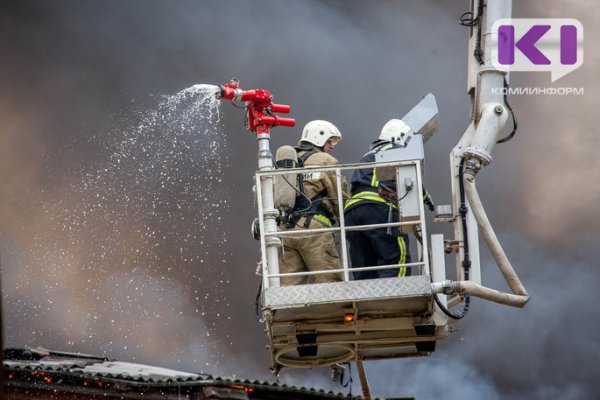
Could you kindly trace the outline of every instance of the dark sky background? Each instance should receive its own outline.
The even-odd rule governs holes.
[[[243,112],[229,105],[196,104],[184,95],[166,102],[166,97],[198,83],[217,84],[238,76],[244,88],[266,88],[275,94],[276,101],[290,105],[299,127],[274,129],[273,146],[297,141],[302,125],[315,118],[334,122],[345,136],[334,154],[343,162],[355,162],[388,119],[403,116],[425,93],[435,93],[440,111],[440,130],[426,145],[426,185],[438,204],[450,203],[448,154],[469,124],[469,100],[466,94],[467,29],[458,24],[458,16],[469,8],[469,1],[103,1],[38,1],[2,1],[0,16],[0,239],[5,344],[102,354],[114,359],[243,378],[271,379],[265,335],[255,317],[257,243],[248,234],[254,212],[251,192],[256,150],[254,136],[243,130]],[[584,87],[584,96],[520,95],[509,98],[519,118],[519,130],[514,140],[495,148],[493,164],[478,175],[478,187],[490,219],[532,299],[522,311],[474,299],[470,313],[430,358],[366,363],[374,395],[487,399],[598,398],[596,362],[600,357],[600,340],[597,305],[600,213],[596,210],[600,195],[595,113],[599,106],[597,6],[590,0],[567,3],[515,1],[513,17],[579,18],[585,29],[584,66],[552,84],[549,73],[513,73],[510,80],[515,87]],[[343,390],[329,381],[327,369],[283,371],[281,383]],[[507,288],[486,250],[482,250],[483,283],[502,290]],[[430,233],[449,229],[430,223]]]

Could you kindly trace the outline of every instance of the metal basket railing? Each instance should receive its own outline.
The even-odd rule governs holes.
[[[400,221],[387,223],[355,226],[346,226],[344,215],[344,201],[342,187],[342,172],[351,172],[360,169],[368,169],[390,167],[395,168],[398,180],[398,172],[401,167],[412,166],[416,171],[416,181],[414,187],[420,192],[422,185],[421,160],[411,160],[407,161],[398,161],[344,164],[334,166],[275,169],[268,171],[257,172],[255,176],[258,213],[260,228],[260,239],[262,263],[263,289],[272,286],[278,286],[279,277],[310,276],[321,274],[329,274],[342,273],[344,281],[350,281],[351,271],[365,271],[404,267],[411,267],[413,272],[418,271],[417,275],[430,275],[430,269],[427,245],[426,225],[423,205],[420,201],[418,218],[408,221],[402,221],[402,200],[399,205]],[[279,229],[275,232],[264,232],[264,219],[267,212],[271,213],[278,212],[277,210],[265,210],[263,205],[261,187],[261,180],[267,177],[271,178],[277,175],[299,174],[308,172],[335,173],[337,189],[337,201],[339,216],[339,226],[327,227],[315,229],[311,228],[283,230]],[[397,228],[417,226],[421,233],[422,242],[417,242],[418,262],[399,264],[363,266],[349,266],[346,232],[351,231],[366,230],[391,227]],[[275,240],[279,241],[287,237],[298,237],[309,234],[319,234],[328,232],[340,234],[340,249],[341,269],[316,270],[290,273],[283,273],[269,265],[266,255],[266,248],[268,240]]]

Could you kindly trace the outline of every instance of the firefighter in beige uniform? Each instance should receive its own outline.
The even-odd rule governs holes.
[[[332,227],[339,215],[338,196],[336,177],[335,171],[321,172],[305,173],[302,180],[303,192],[297,196],[294,209],[288,221],[280,227],[286,230],[293,229],[298,231],[299,235],[292,237],[288,236],[283,239],[283,261],[280,268],[282,273],[340,269],[341,265],[332,232],[318,233],[311,233],[307,229],[315,229],[327,227]],[[339,164],[338,160],[329,154],[342,137],[338,129],[330,122],[319,120],[314,120],[305,125],[299,145],[295,148],[301,165],[308,166],[331,166]],[[314,283],[342,281],[342,273],[328,273],[312,275]],[[281,277],[281,285],[294,285],[307,283],[310,278],[306,276]],[[348,198],[348,188],[345,178],[341,177],[343,194],[342,201]]]

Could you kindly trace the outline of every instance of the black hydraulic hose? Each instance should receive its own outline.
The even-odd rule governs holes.
[[[477,7],[477,43],[475,46],[475,56],[480,65],[484,65],[483,58],[483,51],[481,48],[481,35],[482,23],[483,9],[484,5],[483,4],[483,0],[479,0],[479,4]]]
[[[260,312],[261,304],[260,297],[262,290],[262,278],[259,284],[257,293],[255,301],[255,310],[257,321],[261,322]]]
[[[483,55],[484,55],[483,51],[481,47],[481,37],[482,19],[484,4],[484,0],[478,0],[478,7],[477,16],[474,16],[474,11],[468,11],[462,14],[459,21],[462,26],[473,28],[477,25],[477,38],[475,47],[473,56],[474,55],[481,66],[484,64]]]
[[[465,272],[465,280],[469,280],[469,275],[471,264],[470,257],[468,236],[467,217],[468,209],[466,205],[466,199],[464,187],[464,164],[465,160],[463,156],[459,168],[459,186],[460,200],[461,202],[459,211],[461,215],[462,228],[463,238],[463,243],[464,255],[462,264]]]
[[[512,118],[513,122],[513,129],[511,133],[505,137],[501,139],[500,139],[495,143],[504,143],[512,139],[514,136],[518,128],[518,122],[515,114],[513,109],[510,105],[507,98],[508,88],[509,90],[509,85],[506,79],[506,77],[504,77],[504,103],[511,113]]]
[[[481,40],[482,32],[481,34],[482,26],[482,17],[483,13],[484,1],[483,0],[479,0],[478,6],[477,27],[477,36],[476,47],[474,51],[474,54],[478,61],[480,65],[484,65],[484,58],[483,60],[484,55],[483,51],[481,47]]]
[[[471,264],[468,237],[467,217],[468,209],[466,203],[464,185],[464,164],[465,160],[463,156],[459,168],[459,184],[460,202],[461,202],[459,211],[461,216],[463,239],[463,249],[464,255],[462,263],[464,271],[464,279],[469,281]],[[454,319],[461,319],[467,315],[470,307],[470,295],[464,295],[465,301],[463,309],[460,314],[454,314],[443,305],[436,294],[434,294],[434,300],[443,313]]]

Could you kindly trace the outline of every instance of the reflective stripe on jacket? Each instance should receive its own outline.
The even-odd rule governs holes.
[[[377,192],[368,191],[364,191],[356,194],[351,197],[345,204],[344,209],[345,211],[349,209],[356,204],[363,201],[367,201],[376,203],[380,203],[386,205],[390,205],[390,203],[386,200],[380,196],[379,196]],[[393,208],[397,208],[397,205],[391,204]]]
[[[346,211],[357,204],[363,202],[372,202],[387,205],[391,205],[388,201],[381,197],[377,192],[380,183],[395,191],[396,189],[396,180],[390,180],[381,182],[377,179],[376,168],[366,168],[354,171],[351,180],[351,198],[344,204],[344,210]],[[358,163],[363,163],[374,162],[377,153],[394,148],[393,143],[377,141],[372,144],[370,150],[361,157]],[[396,204],[391,206],[396,208]]]
[[[397,191],[395,180],[388,180],[380,182],[377,178],[376,168],[355,170],[352,176],[351,183],[351,198],[344,204],[344,210],[346,211],[357,204],[367,201],[368,202],[390,205],[388,201],[378,195],[377,191],[380,183],[386,186],[392,190]],[[371,149],[360,158],[359,163],[363,163],[374,162],[376,154],[385,151],[395,148],[394,144],[387,142],[376,141],[371,145]],[[422,187],[423,201],[425,202],[431,197],[425,187]],[[391,204],[392,208],[396,208],[396,204]]]

